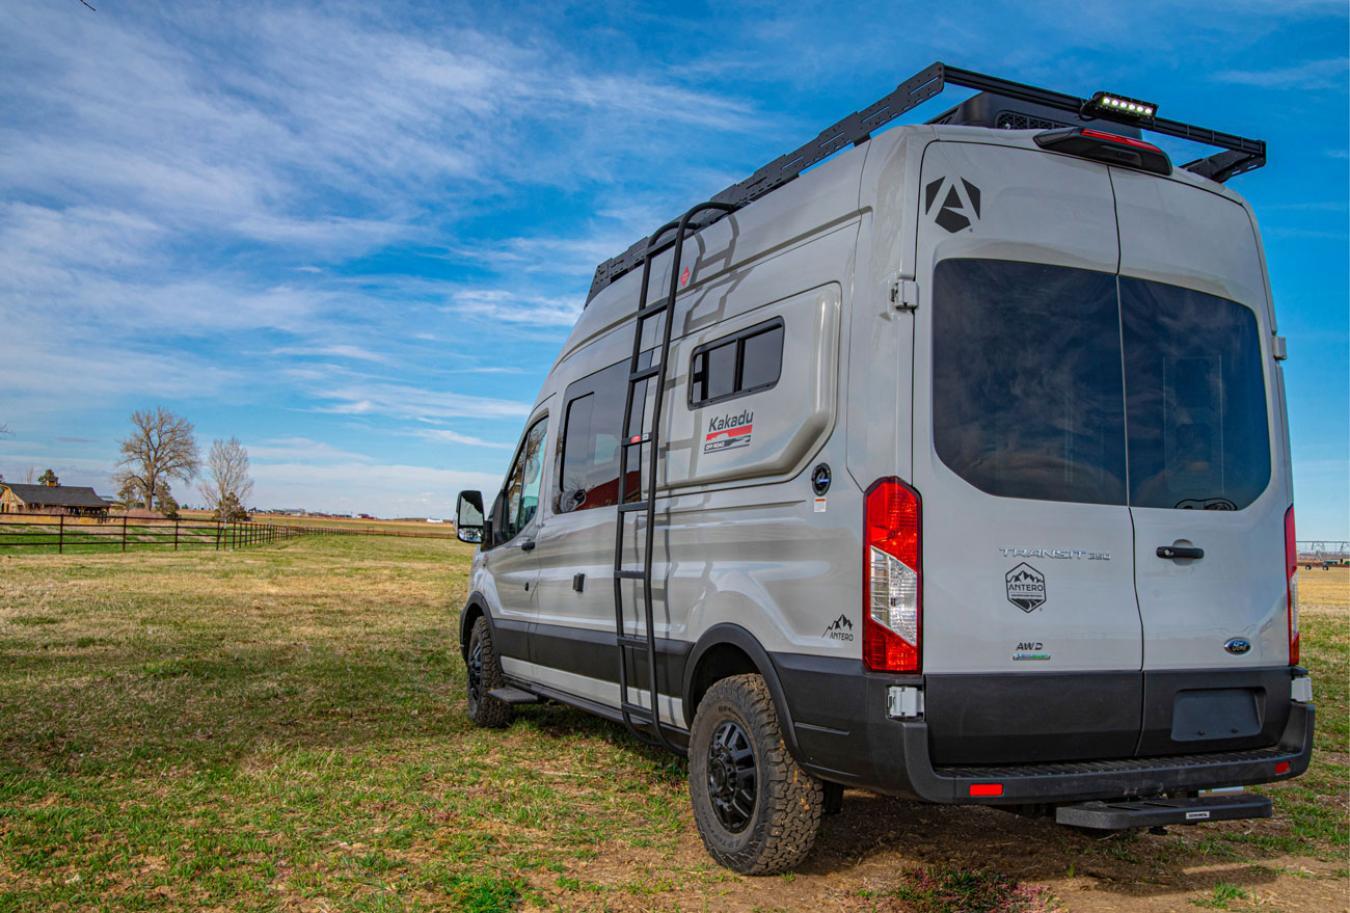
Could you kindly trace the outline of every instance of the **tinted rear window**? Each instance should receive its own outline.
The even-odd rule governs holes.
[[[1009,261],[950,259],[937,264],[934,286],[934,427],[936,451],[946,465],[976,487],[991,494],[1041,500],[1125,504],[1125,434],[1116,279],[1113,274]]]
[[[1257,320],[1251,309],[1222,298],[1159,283],[1121,277],[1120,290],[1125,351],[1131,504],[1140,507],[1216,509],[1240,509],[1252,503],[1268,485],[1271,468],[1265,388]]]
[[[1250,309],[1229,300],[1160,283],[1070,268],[992,260],[956,259],[938,263],[934,283],[934,436],[938,455],[948,467],[980,490],[1005,497],[1186,509],[1241,509],[1253,502],[1270,482],[1271,466],[1263,365],[1256,316]]]

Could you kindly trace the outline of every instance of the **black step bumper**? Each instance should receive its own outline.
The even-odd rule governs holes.
[[[1224,795],[1191,798],[1138,800],[1106,802],[1096,801],[1060,806],[1054,813],[1058,824],[1095,830],[1114,831],[1136,828],[1175,825],[1192,825],[1210,821],[1268,818],[1272,816],[1272,804],[1269,798],[1256,795]]]
[[[1305,772],[1311,759],[1315,711],[1311,704],[1293,703],[1279,744],[1265,749],[1102,761],[1084,761],[993,766],[934,766],[930,761],[927,725],[922,722],[889,722],[890,750],[881,755],[892,759],[873,788],[940,803],[1013,804],[1065,803],[1099,799],[1128,799],[1182,793],[1212,788],[1263,783],[1295,777]]]

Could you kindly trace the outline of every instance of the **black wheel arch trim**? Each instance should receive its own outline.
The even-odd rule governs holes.
[[[488,619],[489,630],[493,629],[494,621],[486,600],[481,593],[475,591],[469,595],[464,606],[461,610],[459,620],[459,636],[461,656],[467,661],[468,649],[473,620],[479,613]]]
[[[697,671],[706,653],[715,647],[729,645],[737,648],[746,654],[766,683],[779,718],[780,727],[785,743],[795,759],[801,762],[801,754],[793,721],[777,669],[770,654],[748,630],[733,623],[724,622],[711,626],[699,637],[690,653],[684,672],[684,679],[681,697],[687,724],[692,727],[695,707],[692,700]]]

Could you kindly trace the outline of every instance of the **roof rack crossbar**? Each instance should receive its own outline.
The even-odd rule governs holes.
[[[689,221],[691,234],[795,179],[798,175],[849,145],[861,144],[880,128],[942,92],[949,85],[973,89],[1080,115],[1084,113],[1089,100],[935,62],[899,85],[885,97],[831,125],[811,141],[756,170],[750,177],[726,188],[712,197],[710,201],[729,205],[729,210],[711,209]],[[1165,118],[1117,118],[1106,112],[1095,112],[1098,119],[1134,125],[1153,132],[1217,147],[1224,151],[1184,164],[1182,168],[1220,183],[1266,164],[1266,143]],[[620,277],[667,249],[670,243],[655,244],[657,237],[679,225],[678,219],[630,246],[625,252],[598,265],[587,300]]]

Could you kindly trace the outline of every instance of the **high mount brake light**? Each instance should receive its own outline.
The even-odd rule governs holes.
[[[1125,120],[1150,120],[1155,116],[1157,108],[1156,104],[1105,92],[1099,91],[1083,104],[1081,113],[1091,115],[1104,115]]]
[[[921,564],[921,502],[918,493],[895,477],[875,482],[866,494],[864,524],[864,557],[863,656],[866,667],[872,671],[895,672],[916,672],[920,670],[921,648],[922,569]]]
[[[1287,612],[1289,655],[1289,665],[1297,665],[1300,658],[1300,638],[1298,612],[1298,558],[1296,540],[1294,508],[1292,504],[1287,510],[1285,516],[1285,561],[1287,592]]]
[[[1172,170],[1172,164],[1165,152],[1156,146],[1140,140],[1090,128],[1075,127],[1041,132],[1033,138],[1038,146],[1054,151],[1168,176]]]

